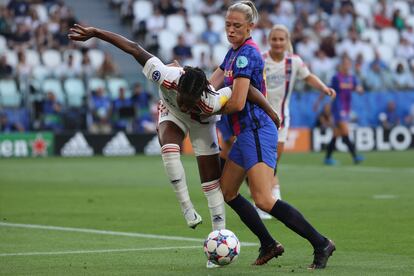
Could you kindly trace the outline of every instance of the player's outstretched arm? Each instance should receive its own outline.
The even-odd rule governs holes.
[[[144,49],[138,44],[120,35],[108,31],[93,27],[86,27],[76,24],[71,28],[70,27],[69,39],[77,41],[85,41],[93,37],[98,38],[112,44],[118,48],[133,56],[137,60],[143,67],[147,61],[154,56]]]
[[[333,89],[327,86],[315,75],[314,74],[310,74],[309,76],[305,78],[306,83],[316,89],[329,96],[333,99],[336,97],[336,91]]]

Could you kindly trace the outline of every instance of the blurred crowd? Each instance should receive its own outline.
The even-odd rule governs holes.
[[[116,63],[110,55],[100,50],[95,39],[82,44],[74,43],[67,38],[69,27],[78,21],[67,1],[59,0],[0,0],[0,126],[3,131],[48,130],[59,131],[70,129],[81,129],[96,133],[105,133],[120,129],[130,132],[155,132],[156,111],[154,91],[146,91],[147,83],[129,83],[120,76]],[[340,57],[345,54],[352,58],[354,74],[367,92],[414,91],[414,1],[366,0],[353,1],[339,0],[258,0],[254,1],[260,13],[260,19],[252,35],[262,51],[268,50],[267,36],[273,24],[285,24],[291,32],[294,51],[305,61],[312,71],[328,84],[335,73]],[[132,29],[136,40],[152,53],[160,57],[167,63],[175,59],[183,65],[197,66],[210,73],[219,65],[228,48],[224,27],[225,10],[233,1],[203,0],[108,0],[101,3],[117,10],[124,25]],[[297,82],[296,91],[310,90],[301,82]]]

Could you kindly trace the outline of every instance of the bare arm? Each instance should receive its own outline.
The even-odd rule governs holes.
[[[336,93],[335,90],[325,85],[316,75],[312,74],[309,75],[309,76],[305,78],[305,82],[314,88],[329,96],[333,99],[336,97]]]
[[[224,71],[220,68],[218,67],[213,73],[210,78],[209,81],[212,86],[216,89],[217,89],[221,88],[224,84]]]
[[[230,98],[227,102],[225,106],[222,108],[221,113],[225,114],[229,114],[237,112],[240,112],[244,108],[247,98],[248,90],[250,83],[250,79],[244,78],[237,78],[233,81],[233,85],[232,90],[233,92]]]
[[[266,113],[272,120],[275,124],[278,129],[280,126],[280,119],[277,113],[270,104],[269,102],[263,94],[257,89],[254,86],[250,85],[247,97],[247,99],[251,102],[256,104],[266,112]]]
[[[80,25],[75,24],[70,30],[68,37],[72,40],[79,41],[85,41],[93,37],[95,37],[110,43],[118,48],[131,55],[136,59],[138,63],[144,66],[147,61],[154,56],[144,49],[138,44],[122,36],[108,31],[93,27],[84,27]]]

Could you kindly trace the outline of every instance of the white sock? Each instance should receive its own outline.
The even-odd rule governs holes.
[[[202,188],[205,195],[207,199],[211,217],[212,225],[213,230],[225,229],[225,204],[222,192],[221,192],[219,179],[208,182],[202,183]]]
[[[276,185],[272,188],[272,195],[277,199],[282,199],[281,196],[280,185],[278,184]]]
[[[174,190],[176,194],[177,200],[179,201],[183,214],[185,214],[186,210],[194,208],[193,207],[188,191],[184,169],[182,163],[180,159],[180,149],[179,145],[175,144],[167,144],[161,147],[162,157],[166,173]]]

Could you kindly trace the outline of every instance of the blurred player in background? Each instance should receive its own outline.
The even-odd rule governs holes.
[[[335,90],[326,86],[318,77],[311,73],[299,55],[293,55],[293,48],[291,42],[289,30],[283,25],[274,25],[268,37],[268,41],[270,46],[269,50],[262,55],[265,61],[265,69],[267,97],[272,106],[280,116],[281,122],[281,127],[279,131],[277,149],[277,163],[279,164],[280,160],[288,134],[288,130],[290,125],[290,119],[289,102],[296,79],[303,80],[312,87],[335,99]],[[276,198],[281,199],[280,186],[278,178],[275,171],[272,193]],[[269,218],[268,215],[259,212],[262,218]]]
[[[221,120],[227,120],[232,130],[232,134],[237,137],[231,149],[221,177],[221,185],[225,201],[239,216],[245,225],[258,237],[261,245],[259,255],[253,264],[262,265],[284,253],[284,247],[272,237],[266,228],[252,204],[239,194],[239,189],[246,175],[249,179],[249,186],[253,200],[258,207],[267,212],[282,222],[290,229],[308,240],[314,248],[314,261],[309,267],[313,269],[325,267],[329,257],[335,249],[334,243],[322,235],[293,207],[272,195],[272,184],[274,170],[276,166],[277,150],[277,128],[261,108],[247,100],[248,87],[250,83],[265,94],[266,90],[263,75],[264,63],[257,46],[251,39],[250,33],[258,19],[258,13],[252,1],[243,1],[233,4],[228,8],[225,20],[226,36],[232,47],[226,55],[222,64],[214,72],[211,78],[211,82],[214,87],[232,86],[232,95],[222,110],[228,116],[223,116]]]
[[[355,144],[349,140],[349,125],[351,105],[351,100],[352,92],[356,90],[359,94],[363,92],[362,86],[358,84],[356,76],[351,73],[352,63],[351,59],[345,54],[341,59],[338,72],[333,77],[331,86],[337,92],[337,96],[332,103],[331,110],[334,120],[334,135],[327,147],[324,163],[327,165],[335,165],[339,162],[332,158],[332,154],[335,149],[335,145],[337,137],[342,137],[343,142],[345,143],[352,157],[355,164],[357,164],[363,161],[364,157],[356,153]],[[316,111],[325,94],[321,93],[319,98],[315,104],[314,108]]]

